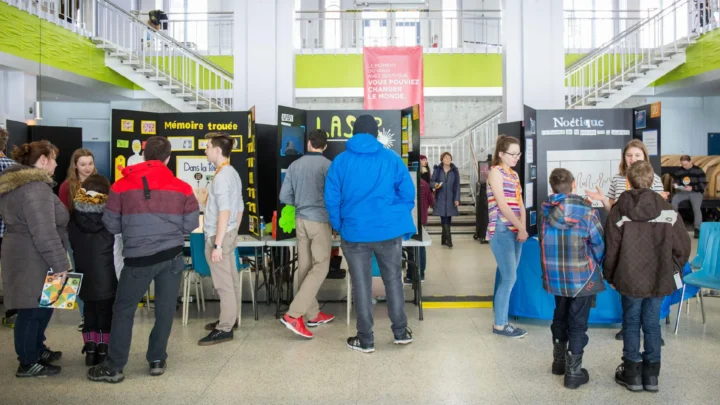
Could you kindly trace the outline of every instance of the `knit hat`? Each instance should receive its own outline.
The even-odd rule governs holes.
[[[378,126],[376,120],[370,115],[360,115],[355,122],[353,129],[353,135],[366,133],[371,135],[377,138],[378,134]]]

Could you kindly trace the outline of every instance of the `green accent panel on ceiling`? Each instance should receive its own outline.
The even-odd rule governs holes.
[[[424,87],[502,87],[502,55],[498,54],[425,54],[423,58],[424,62]],[[363,57],[359,54],[343,55],[320,54],[316,55],[296,55],[296,88],[357,88],[363,86]],[[566,54],[565,60],[566,66],[582,57],[582,54]]]
[[[196,74],[197,63],[193,61],[188,61],[183,64],[183,58],[179,57],[163,57],[159,58],[153,57],[146,57],[147,62],[181,82],[193,87],[198,87],[202,90],[212,90],[221,88],[230,89],[232,88],[231,84],[226,82],[223,86],[219,81],[218,76],[214,75],[207,69],[202,69]],[[227,57],[230,61],[230,66],[232,66],[232,57]],[[198,79],[200,82],[199,86],[196,86]],[[221,62],[227,64],[227,59]],[[225,67],[221,64],[217,64],[222,68]]]
[[[234,73],[234,60],[233,56],[224,55],[222,56],[207,56],[206,58],[231,74]]]
[[[686,62],[668,73],[651,85],[658,86],[682,80],[720,68],[720,30],[715,30],[704,35],[698,39],[696,43],[689,46],[686,51]]]
[[[130,89],[137,89],[134,83],[106,66],[103,51],[99,49],[89,40],[77,34],[4,3],[0,1],[0,51],[9,54],[36,62],[40,62],[41,38],[42,40],[42,64],[111,84]],[[42,25],[42,38],[40,28]]]
[[[296,55],[296,60],[295,64],[296,88],[334,88],[363,87],[363,56],[359,54],[338,55],[329,54],[325,55]]]

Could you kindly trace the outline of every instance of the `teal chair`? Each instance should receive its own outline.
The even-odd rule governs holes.
[[[205,311],[205,305],[204,292],[201,284],[202,278],[211,276],[210,269],[205,256],[205,238],[203,233],[190,233],[190,256],[192,264],[187,269],[184,276],[183,293],[183,317],[182,321],[183,325],[187,325],[189,314],[189,302],[190,292],[193,286],[195,287],[195,294],[197,301],[198,311]],[[254,250],[245,248],[236,248],[235,253],[237,269],[240,273],[240,300],[242,303],[242,295],[243,273],[247,273],[249,277],[252,297],[253,307],[256,305],[254,295],[254,285],[250,270],[250,264],[242,264],[240,257],[254,257]],[[238,312],[238,326],[241,322],[241,314]]]
[[[720,222],[702,222],[700,230],[700,235],[698,243],[698,247],[696,256],[691,260],[691,265],[695,270],[701,268],[707,251],[708,241],[711,234],[716,234],[720,233]]]
[[[702,262],[702,266],[699,270],[684,277],[683,290],[683,296],[687,285],[702,288],[706,288],[720,290],[720,233],[711,233],[708,238],[705,247],[705,256]],[[706,320],[702,295],[701,292],[699,295],[703,324],[705,324]],[[675,328],[675,335],[678,331],[679,323],[682,305],[682,300],[678,306],[678,311]]]

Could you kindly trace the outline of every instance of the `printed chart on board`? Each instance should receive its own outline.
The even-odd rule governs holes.
[[[555,168],[564,168],[570,171],[574,175],[577,185],[577,189],[576,193],[581,196],[587,197],[585,190],[594,190],[597,186],[607,195],[612,178],[619,172],[622,150],[620,149],[597,149],[593,150],[573,150],[551,151],[547,151],[547,164],[548,174],[552,172]],[[601,202],[593,201],[593,206],[598,207],[602,206]],[[552,190],[548,182],[548,193],[552,195]]]

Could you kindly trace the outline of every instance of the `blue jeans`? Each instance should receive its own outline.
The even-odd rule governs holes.
[[[510,295],[517,278],[517,270],[520,260],[522,248],[522,243],[516,240],[517,234],[508,229],[502,222],[498,220],[496,226],[495,234],[490,241],[490,246],[496,260],[498,267],[500,280],[495,295],[494,305],[495,323],[496,326],[503,326],[508,324],[508,316]]]
[[[644,360],[650,363],[659,363],[661,359],[661,342],[660,309],[664,297],[646,298],[635,298],[622,296],[623,318],[624,340],[623,357],[628,360],[638,363]],[[644,353],[640,354],[640,332],[641,326],[644,337]]]
[[[594,296],[574,297],[576,298],[569,297],[555,296],[556,307],[554,313],[553,321],[551,325],[553,340],[569,343],[569,351],[573,354],[583,354],[586,346],[589,340],[587,333],[588,327],[589,316]]]
[[[112,328],[108,357],[106,361],[111,370],[122,370],[128,361],[131,344],[134,319],[138,304],[148,289],[151,282],[155,280],[155,323],[149,338],[149,343],[146,356],[147,362],[166,360],[168,356],[166,350],[176,308],[179,289],[185,264],[184,257],[180,254],[174,258],[146,267],[139,267],[125,266],[121,274],[113,307]]]
[[[42,353],[45,349],[45,331],[49,323],[54,311],[52,308],[29,308],[25,309],[19,309],[14,329],[14,339],[15,349],[21,365],[29,365],[38,362]]]
[[[352,282],[353,294],[357,323],[358,337],[363,345],[374,345],[373,322],[372,285],[372,255],[375,254],[386,291],[388,314],[392,324],[392,329],[394,336],[403,336],[407,326],[407,319],[405,311],[405,302],[402,277],[402,237],[380,242],[357,243],[342,241],[342,249],[349,266]]]

